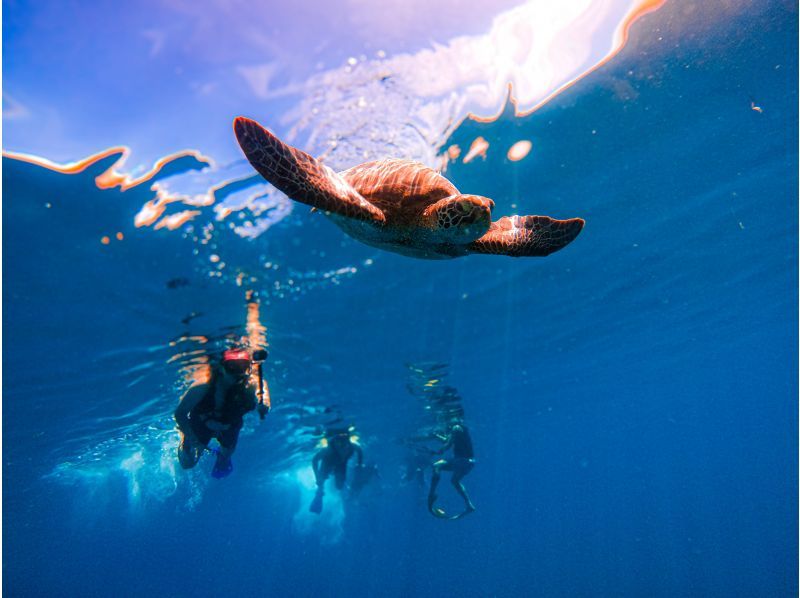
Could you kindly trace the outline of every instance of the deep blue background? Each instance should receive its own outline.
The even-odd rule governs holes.
[[[179,385],[168,342],[185,332],[211,335],[244,321],[243,288],[206,277],[207,254],[193,255],[194,244],[173,233],[135,230],[129,223],[146,196],[97,191],[90,176],[67,177],[8,160],[3,162],[3,589],[10,595],[298,595],[791,596],[797,592],[797,9],[793,3],[768,3],[712,21],[710,9],[676,2],[643,20],[623,54],[529,117],[463,125],[451,139],[465,148],[478,133],[491,142],[487,161],[453,165],[447,173],[462,190],[495,198],[498,215],[517,211],[587,219],[586,229],[572,245],[547,259],[516,260],[487,256],[431,263],[384,254],[347,239],[331,224],[300,210],[253,243],[221,234],[216,251],[233,266],[258,273],[272,356],[267,368],[276,413],[241,440],[232,478],[207,482],[207,469],[178,479],[175,494],[159,490],[158,461]],[[405,363],[426,359],[450,363],[449,381],[461,390],[479,461],[466,481],[479,511],[456,524],[435,520],[425,512],[418,489],[399,485],[400,437],[413,433],[417,406],[407,392]],[[368,460],[381,464],[383,489],[347,509],[340,539],[322,524],[303,534],[292,522],[306,508],[291,474],[310,453],[286,412],[298,404],[335,405],[361,431]],[[325,271],[346,266],[359,270],[336,284],[311,284],[283,298],[268,289],[283,272]],[[139,449],[145,457],[138,495],[119,463]],[[503,149],[518,139],[532,139],[532,154],[518,164],[505,161]],[[96,239],[122,229],[126,241],[103,248]],[[164,283],[177,275],[189,278],[189,286],[170,291]],[[283,271],[263,273],[266,259],[280,263]],[[185,326],[179,321],[191,311],[204,313]]]

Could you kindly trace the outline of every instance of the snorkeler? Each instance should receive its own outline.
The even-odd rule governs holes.
[[[266,358],[266,351],[258,350],[251,355],[246,349],[228,349],[222,354],[221,367],[212,369],[210,380],[205,383],[192,385],[183,396],[174,414],[181,437],[178,449],[178,459],[182,468],[189,469],[196,465],[206,449],[216,453],[216,461],[211,474],[216,478],[226,477],[232,470],[231,457],[236,447],[245,414],[257,408],[262,420],[268,411],[268,406],[263,400],[263,392],[261,387],[260,362]],[[258,369],[258,390],[251,383],[251,368],[254,361]],[[215,437],[219,443],[219,449],[210,449],[207,444]]]
[[[351,429],[346,429],[329,431],[326,434],[327,445],[317,452],[312,459],[312,467],[315,475],[317,486],[317,491],[309,509],[313,513],[319,514],[322,510],[325,482],[332,472],[335,480],[336,488],[340,490],[344,489],[348,461],[353,454],[357,454],[357,467],[364,467],[363,460],[363,452],[360,446],[351,440]]]
[[[476,510],[461,481],[473,468],[475,462],[472,442],[469,432],[459,417],[453,417],[450,421],[449,434],[441,439],[446,443],[436,454],[442,454],[452,447],[453,455],[451,460],[441,459],[432,464],[433,471],[428,498],[428,507],[431,514],[439,518],[450,519],[458,519]],[[465,510],[460,514],[453,516],[448,516],[444,510],[435,506],[437,497],[436,490],[441,476],[440,471],[448,471],[452,472],[451,482],[457,492],[465,502]]]

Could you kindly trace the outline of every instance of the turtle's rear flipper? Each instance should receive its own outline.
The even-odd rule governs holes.
[[[371,204],[337,174],[310,155],[284,143],[255,121],[244,117],[237,117],[234,122],[234,129],[238,142],[252,166],[269,182],[292,199],[319,209],[359,220],[380,223],[386,222],[381,210]]]
[[[545,216],[513,216],[502,218],[492,223],[487,234],[466,246],[471,253],[500,254],[516,257],[529,256],[546,256],[564,247],[577,237],[584,225],[584,220],[577,218],[565,220],[558,220]]]

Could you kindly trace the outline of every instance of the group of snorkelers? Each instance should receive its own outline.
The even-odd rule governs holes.
[[[193,469],[207,450],[217,456],[212,471],[213,478],[224,478],[233,470],[232,458],[246,414],[255,409],[263,419],[269,411],[268,403],[264,401],[263,378],[261,374],[261,364],[266,357],[266,351],[260,350],[251,352],[243,348],[232,348],[223,352],[221,360],[216,367],[212,367],[207,381],[192,385],[183,396],[174,414],[180,436],[177,452],[180,465],[185,469]],[[471,437],[462,417],[453,414],[448,421],[446,431],[435,436],[442,444],[441,448],[430,453],[441,456],[452,449],[452,457],[439,459],[430,464],[432,473],[427,502],[430,513],[438,518],[456,519],[476,510],[461,481],[474,467],[474,454]],[[326,481],[333,475],[336,488],[341,491],[346,484],[348,464],[352,456],[356,454],[356,473],[350,489],[362,487],[372,477],[377,474],[377,468],[364,466],[363,450],[352,437],[349,428],[327,430],[323,447],[312,457],[312,467],[315,477],[317,489],[309,511],[321,514]],[[451,483],[465,504],[463,513],[452,516],[436,505],[437,497],[436,491],[441,478],[441,472],[452,472]],[[212,448],[211,443],[215,438],[219,446]]]

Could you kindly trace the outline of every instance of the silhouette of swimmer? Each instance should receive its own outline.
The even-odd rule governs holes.
[[[342,490],[345,484],[348,460],[357,453],[357,466],[363,469],[363,452],[360,446],[351,440],[351,429],[327,431],[326,436],[327,444],[315,454],[312,460],[312,468],[315,475],[317,486],[317,492],[309,508],[311,512],[319,514],[322,510],[325,483],[330,475],[334,475],[335,485],[338,490]]]
[[[448,435],[442,438],[445,444],[436,454],[443,454],[452,447],[453,455],[451,459],[441,459],[432,464],[433,471],[428,498],[428,508],[431,514],[439,518],[450,519],[458,519],[476,510],[461,481],[473,468],[475,463],[473,447],[470,435],[462,420],[458,417],[453,417],[450,422]],[[437,498],[436,490],[441,478],[441,471],[448,471],[452,472],[451,482],[456,491],[464,501],[465,507],[463,512],[454,516],[450,516],[442,509],[435,506]]]
[[[244,415],[258,407],[261,415],[265,414],[266,406],[257,400],[256,389],[249,383],[252,361],[250,353],[243,349],[230,349],[224,352],[220,367],[213,369],[209,382],[194,385],[187,390],[173,414],[182,437],[178,447],[178,459],[182,468],[189,469],[195,467],[206,448],[217,454],[212,477],[221,478],[230,474],[233,468],[231,457],[236,447]],[[207,444],[215,437],[219,443],[219,449],[210,449]]]

